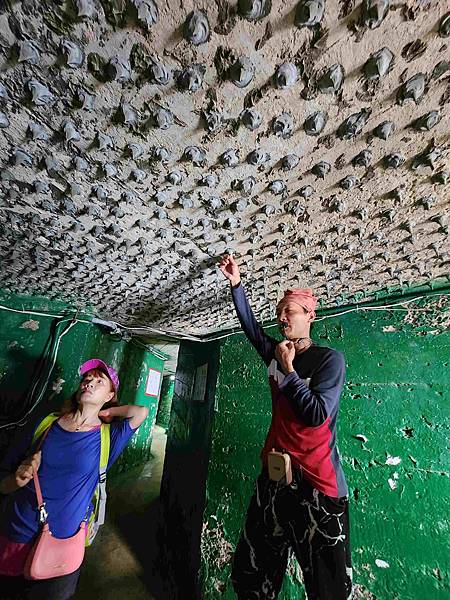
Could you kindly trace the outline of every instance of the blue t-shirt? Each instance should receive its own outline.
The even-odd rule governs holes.
[[[67,538],[75,534],[83,520],[92,509],[91,500],[99,478],[99,466],[101,441],[99,428],[86,432],[71,432],[64,430],[56,421],[52,426],[43,444],[39,480],[48,515],[49,528],[56,538]],[[39,532],[39,525],[36,494],[33,479],[27,485],[12,493],[5,496],[2,509],[0,532],[10,540],[23,543],[30,541]],[[118,457],[136,430],[131,428],[127,418],[110,424],[110,451],[108,465],[108,470]],[[17,446],[10,451],[0,465],[0,479],[16,469],[22,458],[24,448]]]

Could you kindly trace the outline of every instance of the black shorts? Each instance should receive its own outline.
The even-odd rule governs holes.
[[[265,468],[257,480],[254,494],[250,502],[244,528],[234,556],[232,574],[233,585],[239,600],[275,600],[281,588],[290,553],[294,553],[301,568],[308,600],[347,600],[352,594],[352,574],[349,533],[348,498],[331,498],[318,491],[302,478],[299,471],[294,470],[292,484],[281,486],[271,481]]]

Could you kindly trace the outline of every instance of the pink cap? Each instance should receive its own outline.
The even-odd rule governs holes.
[[[115,389],[117,393],[119,386],[119,379],[117,373],[114,368],[108,365],[103,361],[99,359],[95,358],[87,361],[82,364],[79,368],[79,374],[82,376],[89,371],[96,368],[100,368],[106,372],[112,382]]]

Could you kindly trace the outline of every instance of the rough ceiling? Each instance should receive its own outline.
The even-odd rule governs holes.
[[[94,306],[97,315],[126,324],[145,324],[197,334],[217,330],[233,324],[227,286],[215,267],[222,252],[232,250],[241,264],[256,313],[266,319],[282,287],[312,285],[324,305],[356,300],[377,290],[427,281],[449,273],[449,246],[447,216],[449,211],[450,1],[446,0],[315,0],[287,1],[253,0],[197,2],[166,0],[25,0],[21,2],[0,1],[1,82],[0,86],[1,222],[1,277],[5,290],[68,299]]]

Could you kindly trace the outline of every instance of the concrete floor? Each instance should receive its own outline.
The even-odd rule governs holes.
[[[75,600],[121,600],[125,597],[129,600],[159,600],[164,598],[164,583],[158,574],[163,571],[158,565],[158,527],[160,485],[164,461],[166,438],[165,429],[155,425],[151,450],[153,458],[145,465],[119,475],[108,488],[107,513],[106,522],[100,530],[92,547],[87,549],[85,559]]]

